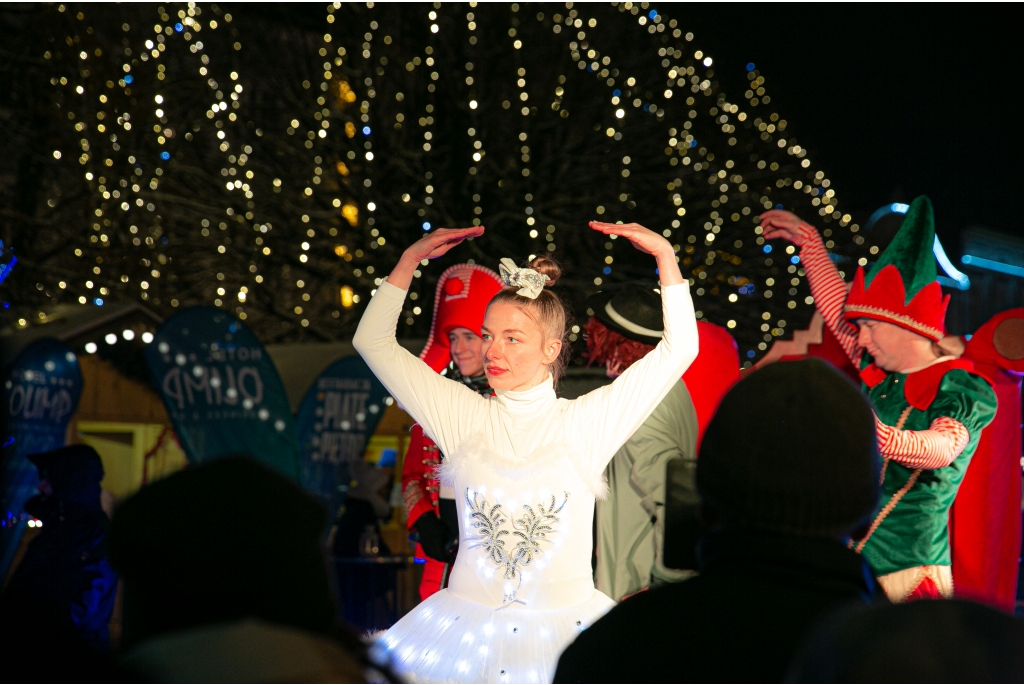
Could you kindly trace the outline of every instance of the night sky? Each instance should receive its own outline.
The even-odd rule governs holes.
[[[696,35],[693,43],[714,57],[720,82],[727,93],[738,93],[745,82],[745,65],[752,61],[766,78],[777,110],[791,122],[790,132],[833,180],[837,189],[862,222],[867,213],[890,201],[908,201],[919,194],[929,194],[936,208],[937,230],[950,252],[959,255],[958,231],[977,224],[1024,237],[1018,208],[1024,147],[1019,129],[1020,35],[1010,35],[1019,23],[1012,5],[913,5],[865,4],[851,5],[703,4],[664,8]]]
[[[1024,237],[1016,209],[1024,146],[1014,125],[1019,118],[1014,104],[1019,87],[1019,60],[1013,50],[1021,40],[1011,33],[1019,22],[1007,6],[831,5],[802,5],[671,4],[645,3],[646,11],[662,12],[685,32],[696,34],[688,46],[690,60],[697,49],[714,60],[715,92],[735,103],[742,102],[748,85],[747,66],[752,63],[763,78],[771,99],[770,107],[789,123],[784,136],[806,149],[814,170],[822,170],[842,202],[842,211],[852,214],[852,222],[863,225],[874,210],[893,201],[908,202],[921,193],[931,197],[936,209],[937,230],[954,263],[958,263],[961,252],[960,233],[973,224]],[[224,10],[235,12],[248,49],[256,41],[288,33],[295,34],[281,45],[300,35],[319,45],[326,24],[325,3],[269,4],[225,5]],[[625,24],[600,47],[627,62],[649,56]],[[40,14],[41,5],[14,5],[5,7],[0,16],[10,19],[12,46],[21,37],[25,54],[36,55],[30,30],[18,34],[19,17]],[[302,77],[318,71],[320,65],[305,58],[314,54],[311,47],[308,55],[300,49],[295,68],[284,68],[275,75],[296,88]],[[19,274],[31,281],[29,269],[58,253],[42,242],[34,254],[25,243]],[[316,290],[331,294],[322,304],[330,314],[339,283],[334,269],[325,263],[320,271],[329,287],[317,285]],[[3,92],[48,101],[51,93],[44,77],[20,91],[9,88]],[[284,335],[301,314],[293,301],[280,305],[278,332]],[[566,9],[564,3],[530,4],[518,9],[521,17],[531,17],[543,10],[549,17]],[[195,269],[197,293],[219,305],[205,271]],[[351,265],[353,283],[371,289],[374,277],[369,269],[365,276],[358,270],[369,264]],[[654,148],[632,153],[636,160],[653,164],[661,160],[661,141]],[[274,254],[297,258],[301,236],[295,233],[293,244],[276,246]],[[34,154],[39,147],[9,127],[7,138]],[[291,93],[292,101],[279,89],[267,101],[291,107],[303,99]],[[281,275],[297,289],[287,291],[298,298],[312,276],[304,275],[302,279]],[[387,251],[404,244],[412,237],[398,233],[390,235]],[[426,12],[430,6],[388,8],[388,14]],[[35,195],[14,189],[8,195],[27,206]],[[691,188],[686,191],[692,213],[701,200],[701,193]],[[522,210],[518,203],[530,201],[514,196],[506,220]],[[391,88],[405,87],[395,73],[389,73],[385,85]],[[282,197],[278,197],[275,209],[288,213],[295,208]],[[505,123],[495,125],[492,136],[503,139],[509,130]],[[62,129],[70,148],[78,146],[77,133]],[[606,5],[592,7],[610,18],[620,14]],[[120,293],[121,274],[105,265],[115,279],[110,282]],[[24,116],[24,131],[35,130],[29,122],[46,122],[42,119]],[[500,215],[494,202],[485,203],[488,218]],[[35,73],[17,66],[0,76]],[[47,302],[56,298],[42,286],[36,288]],[[401,176],[418,189],[426,180]],[[445,8],[455,15],[470,8],[460,5]],[[309,170],[304,166],[287,177],[302,178]],[[581,268],[583,284],[590,288],[592,277]],[[616,261],[616,276],[624,273],[626,261]],[[74,211],[77,205],[63,203],[49,206]],[[333,244],[319,251],[334,260]],[[361,29],[352,28],[356,35],[347,37],[358,43],[362,38]],[[82,217],[63,221],[54,225],[74,226]],[[557,151],[569,153],[573,149],[562,140]],[[880,229],[871,238],[884,248]],[[402,157],[379,154],[380,163]],[[451,77],[463,78],[460,61]],[[260,84],[272,83],[271,74],[264,72]],[[238,287],[252,274],[240,271]],[[67,235],[85,241],[85,234],[69,231]],[[188,243],[198,250],[206,250],[205,242]],[[701,136],[718,135],[718,124]],[[808,206],[806,219],[820,220]],[[43,234],[31,227],[25,235],[35,237]],[[156,292],[143,293],[157,306]],[[49,29],[41,22],[41,43]],[[86,297],[76,291],[71,298],[77,302]],[[450,178],[468,178],[458,169]],[[584,171],[588,165],[575,163],[569,166]],[[506,11],[499,7],[491,7],[489,15]],[[454,126],[450,118],[436,125]],[[661,192],[662,182],[648,186]],[[596,147],[584,145],[580,148],[588,153]],[[503,202],[511,196],[508,192],[500,194]],[[509,159],[518,165],[518,152]],[[417,232],[419,221],[408,223]],[[586,107],[592,100],[584,99],[579,106]],[[258,298],[250,298],[248,306],[254,306]],[[649,211],[644,218],[658,220]],[[10,106],[0,115],[16,111]],[[91,216],[92,207],[81,209]],[[591,98],[595,105],[601,101],[597,96]],[[179,293],[166,294],[165,301]],[[276,294],[284,290],[266,288]],[[54,278],[71,277],[69,272]],[[374,258],[384,260],[381,251]],[[636,179],[638,165],[632,167]],[[283,267],[288,260],[274,264]],[[130,281],[141,283],[141,276]],[[356,8],[347,7],[343,15]],[[48,262],[49,274],[55,273]]]
[[[650,3],[680,21],[680,27],[695,34],[693,45],[715,58],[717,76],[725,92],[737,100],[747,86],[746,65],[752,61],[765,77],[777,110],[790,122],[791,132],[830,176],[859,222],[883,204],[928,194],[936,207],[937,230],[948,251],[959,257],[959,230],[976,224],[1024,237],[1024,225],[1016,208],[1024,163],[1024,138],[1018,130],[1021,60],[1013,48],[1022,40],[1013,31],[1018,22],[1011,5],[903,5],[881,4],[823,5]],[[319,6],[264,5],[254,11],[311,29],[321,21]]]

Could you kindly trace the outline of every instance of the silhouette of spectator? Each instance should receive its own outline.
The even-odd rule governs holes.
[[[349,465],[353,483],[347,494],[342,512],[336,521],[337,529],[332,542],[333,553],[336,557],[343,558],[366,556],[387,556],[391,553],[381,536],[380,521],[390,518],[391,508],[388,499],[390,493],[393,471],[389,468],[378,468],[362,459]]]
[[[0,663],[4,663],[5,675],[14,677],[8,668],[18,664],[21,678],[46,681],[103,679],[108,676],[105,658],[110,649],[109,625],[116,597],[118,578],[108,559],[107,548],[108,519],[101,506],[101,482],[104,475],[103,464],[94,449],[85,445],[72,445],[48,452],[28,456],[39,472],[39,493],[26,503],[25,511],[42,523],[42,529],[27,546],[24,556],[10,575],[10,580],[0,599]],[[60,652],[63,659],[53,659]]]
[[[799,683],[910,682],[963,682],[1024,683],[1024,622],[981,604],[956,599],[870,607],[849,607],[835,613],[815,629],[795,659],[787,681]]]
[[[176,474],[147,487],[121,505],[112,521],[111,556],[124,581],[123,647],[126,667],[145,679],[163,682],[246,682],[250,681],[365,682],[359,639],[334,629],[334,608],[321,541],[326,516],[319,504],[288,480],[247,457],[225,457]]]
[[[845,546],[851,532],[864,525],[877,506],[880,468],[872,411],[859,390],[826,363],[814,360],[775,363],[744,378],[726,394],[699,447],[696,479],[701,515],[710,531],[697,545],[698,577],[656,588],[622,602],[578,637],[561,656],[554,682],[781,682],[806,629],[846,602],[868,603],[885,600],[866,562]]]
[[[402,564],[391,557],[391,551],[382,536],[380,522],[391,517],[391,507],[388,500],[393,481],[393,468],[360,460],[350,464],[352,483],[337,521],[331,545],[335,560],[336,587],[340,596],[342,619],[354,629],[369,632],[386,629],[398,620],[396,601],[398,571]],[[371,563],[375,557],[379,563]]]

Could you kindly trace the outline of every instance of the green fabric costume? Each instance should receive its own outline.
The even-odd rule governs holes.
[[[915,482],[883,520],[861,550],[879,576],[918,566],[951,564],[948,528],[948,513],[985,427],[994,419],[997,403],[994,391],[986,380],[971,372],[973,365],[949,360],[912,373],[886,372],[875,366],[866,350],[859,360],[864,387],[881,423],[908,431],[927,431],[934,420],[947,416],[966,427],[970,439],[948,466],[921,470]],[[897,325],[936,342],[945,334],[944,318],[949,299],[941,294],[933,248],[935,240],[933,208],[927,196],[914,199],[897,234],[866,276],[859,267],[844,306],[846,319],[871,319]],[[883,510],[908,483],[916,470],[888,459],[878,509]],[[934,399],[909,401],[905,393],[909,377],[921,374],[911,380],[915,388],[928,387],[921,397]],[[902,426],[903,413],[913,405]]]
[[[672,582],[685,579],[693,572],[668,569],[661,563],[662,557],[666,467],[670,459],[682,458],[696,465],[697,416],[689,392],[681,380],[672,389],[650,416],[614,456],[605,472],[609,485],[609,498],[597,502],[597,588],[616,601],[658,582]],[[696,502],[695,484],[692,491]]]
[[[943,376],[934,400],[926,410],[911,409],[902,430],[927,430],[934,419],[942,417],[954,418],[966,427],[971,437],[967,445],[948,467],[923,470],[915,483],[869,539],[861,552],[879,576],[920,565],[951,565],[948,529],[948,513],[967,468],[980,440],[982,429],[992,421],[996,408],[996,397],[990,385],[981,377],[962,369],[952,369]],[[903,392],[908,374],[890,373],[874,387],[863,385],[881,422],[894,427],[909,404]],[[880,510],[907,483],[914,470],[890,460],[886,468],[879,506]],[[870,366],[871,358],[865,352],[863,366]]]

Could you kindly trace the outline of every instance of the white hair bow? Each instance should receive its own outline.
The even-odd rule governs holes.
[[[545,282],[550,281],[549,277],[529,268],[518,268],[510,258],[501,258],[499,265],[500,278],[505,286],[520,287],[516,294],[532,299],[536,299],[543,289]]]

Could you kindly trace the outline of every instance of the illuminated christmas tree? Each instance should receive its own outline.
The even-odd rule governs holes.
[[[549,252],[564,264],[566,275],[561,286],[582,322],[587,293],[628,280],[656,280],[651,259],[585,228],[590,219],[643,223],[675,243],[701,317],[731,328],[744,360],[754,360],[784,331],[806,326],[814,307],[795,256],[774,251],[759,237],[758,212],[776,205],[816,219],[836,257],[851,264],[870,254],[822,170],[816,169],[766,90],[765,77],[752,64],[730,76],[741,92],[727,93],[707,48],[715,37],[694,38],[685,21],[652,4],[327,4],[319,9],[237,8],[233,17],[215,4],[181,3],[160,5],[63,5],[34,9],[21,47],[34,64],[19,80],[46,104],[46,150],[38,151],[42,192],[9,237],[23,262],[1,291],[26,321],[53,303],[139,298],[162,312],[196,304],[214,304],[242,315],[264,341],[349,337],[365,302],[405,246],[435,227],[484,223],[489,233],[422,270],[412,289],[400,336],[426,336],[434,279],[448,263],[470,259],[487,264]],[[27,141],[8,137],[9,154],[23,153]],[[47,226],[45,240],[31,238],[31,222]]]

